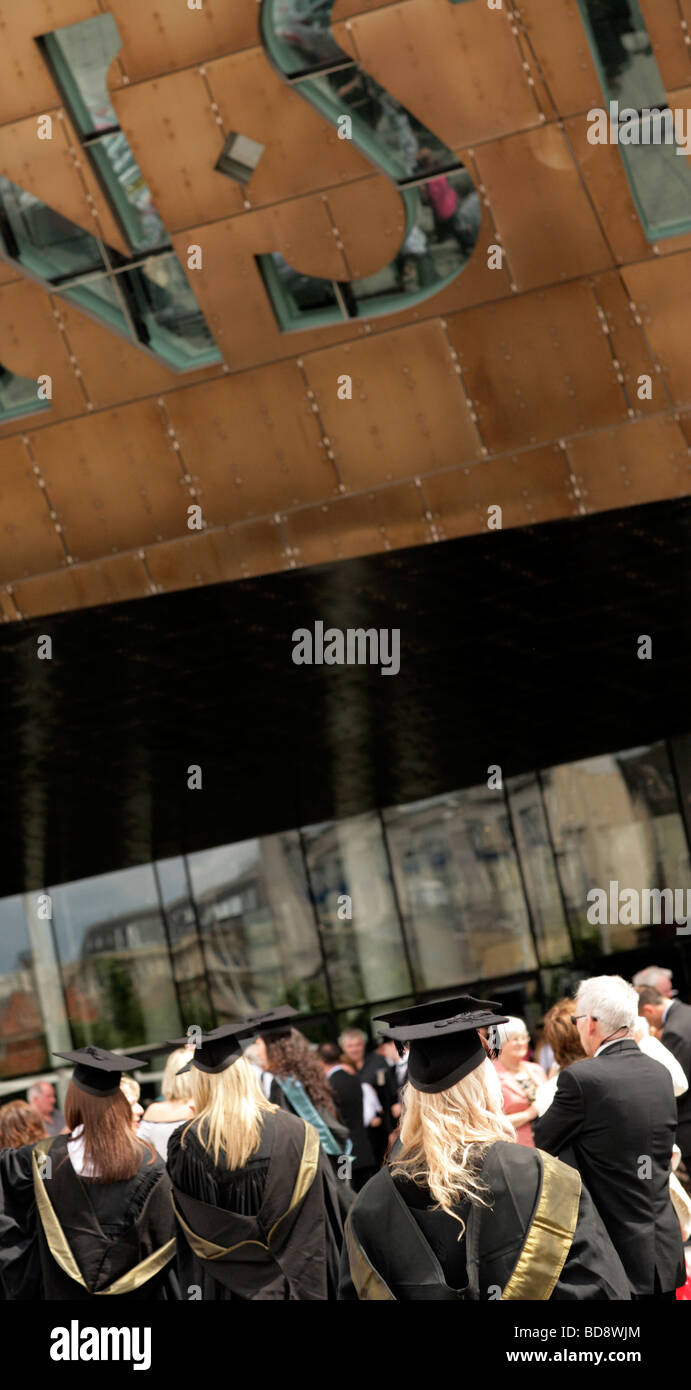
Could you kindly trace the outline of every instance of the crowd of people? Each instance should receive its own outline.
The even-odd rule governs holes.
[[[0,1107],[0,1295],[6,1299],[85,1299],[107,1293],[127,1299],[415,1300],[438,1299],[591,1300],[674,1299],[687,1283],[684,1245],[691,1233],[691,1007],[677,999],[669,971],[652,967],[630,983],[615,975],[590,978],[548,1010],[534,1048],[524,1020],[502,1014],[500,1005],[464,995],[390,1012],[375,1021],[376,1045],[368,1052],[365,1032],[348,1027],[336,1041],[313,1046],[300,1030],[296,1011],[285,1006],[190,1037],[171,1040],[159,1098],[144,1109],[134,1072],[143,1062],[93,1046],[58,1055],[74,1066],[61,1113],[52,1084],[42,1080],[21,1100]]]

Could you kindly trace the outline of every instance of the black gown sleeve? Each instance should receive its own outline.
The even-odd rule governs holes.
[[[37,1224],[32,1171],[32,1144],[15,1149],[0,1149],[0,1283],[6,1299],[33,1299],[41,1296],[41,1279],[37,1232]]]

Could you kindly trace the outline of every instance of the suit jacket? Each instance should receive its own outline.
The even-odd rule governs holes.
[[[354,1170],[376,1167],[376,1159],[367,1129],[364,1124],[362,1086],[359,1078],[341,1068],[331,1072],[328,1078],[337,1100],[341,1119],[348,1129],[353,1144]]]
[[[553,1104],[535,1124],[535,1144],[577,1168],[596,1205],[627,1274],[634,1294],[653,1294],[657,1275],[662,1292],[669,1292],[685,1283],[681,1230],[669,1196],[670,1163],[676,1128],[676,1105],[671,1077],[665,1066],[646,1056],[630,1038],[610,1044],[599,1057],[582,1060],[560,1072]]]
[[[677,1099],[678,1126],[677,1133],[677,1141],[684,1157],[691,1157],[691,1006],[675,1000],[668,1011],[663,1028],[661,1040],[679,1061],[690,1084],[690,1090]]]

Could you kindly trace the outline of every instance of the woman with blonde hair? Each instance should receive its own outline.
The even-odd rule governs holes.
[[[264,1094],[255,1071],[242,1053],[242,1041],[257,1031],[245,1023],[226,1026],[202,1037],[189,1062],[196,1116],[170,1136],[167,1161],[178,1225],[178,1270],[183,1292],[194,1286],[205,1300],[324,1300],[335,1295],[343,1228],[330,1185],[331,1176],[316,1129],[306,1121],[273,1105]]]
[[[154,1102],[147,1107],[138,1129],[140,1137],[150,1142],[165,1162],[169,1140],[174,1131],[194,1116],[195,1106],[192,1097],[192,1082],[188,1066],[191,1056],[191,1049],[187,1046],[175,1049],[169,1056],[164,1069],[161,1086],[163,1100]]]
[[[386,1166],[360,1191],[347,1220],[338,1299],[383,1300],[611,1300],[631,1298],[628,1281],[603,1224],[576,1170],[535,1149],[517,1144],[514,1126],[503,1114],[500,1082],[487,1054],[491,1047],[477,1032],[483,1027],[496,1042],[499,1004],[461,996],[396,1012],[376,1021],[397,1043],[411,1046],[400,1136]]]

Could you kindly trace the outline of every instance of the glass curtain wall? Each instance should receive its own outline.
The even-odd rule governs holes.
[[[583,974],[613,971],[629,976],[648,963],[671,965],[677,987],[691,986],[691,926],[683,921],[691,894],[688,830],[691,826],[691,738],[610,754],[510,778],[504,788],[473,787],[418,802],[247,840],[0,900],[0,1095],[20,1087],[22,1079],[52,1069],[51,1052],[89,1043],[134,1052],[184,1032],[192,1023],[206,1028],[288,1002],[305,1016],[304,1030],[316,1041],[335,1038],[347,1023],[367,1027],[376,1013],[423,998],[466,990],[497,999],[534,1026],[554,998],[573,991]],[[643,896],[658,894],[658,917],[643,921]],[[592,900],[599,889],[608,910],[593,921]]]

